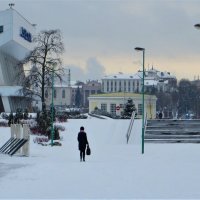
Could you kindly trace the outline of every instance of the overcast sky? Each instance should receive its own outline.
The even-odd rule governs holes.
[[[60,29],[62,33],[65,46],[65,52],[63,56],[63,62],[65,67],[70,67],[73,80],[77,79],[81,80],[94,79],[99,79],[106,74],[112,74],[120,72],[129,73],[135,73],[142,68],[142,53],[134,50],[137,45],[146,49],[145,58],[145,64],[146,68],[154,66],[157,69],[163,71],[169,71],[179,79],[186,78],[192,80],[200,74],[200,30],[194,29],[194,24],[200,23],[200,0],[90,0],[13,0],[14,1],[0,0],[0,10],[4,10],[8,8],[8,4],[11,2],[15,3],[14,8],[32,23],[37,24],[37,31],[48,29]]]

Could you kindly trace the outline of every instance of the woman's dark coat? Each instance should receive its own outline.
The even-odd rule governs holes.
[[[78,134],[78,139],[77,137],[79,144],[79,149],[80,151],[84,151],[86,148],[87,143],[88,145],[87,137],[86,133],[84,131],[80,131]]]

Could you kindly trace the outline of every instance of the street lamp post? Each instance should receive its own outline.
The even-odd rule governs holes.
[[[144,154],[144,73],[145,57],[145,48],[137,47],[134,49],[137,51],[142,51],[143,53],[143,69],[142,73],[143,71],[142,75],[143,73],[142,78],[142,154]]]
[[[197,112],[196,116],[197,120],[199,116],[198,115],[198,100],[197,101],[197,107],[196,112]],[[196,24],[193,26],[197,29],[200,29],[200,24]],[[198,99],[198,96],[197,98]]]
[[[53,122],[54,120],[53,121],[54,117],[54,66],[53,64],[52,75],[52,95],[51,110],[51,146],[53,146],[54,132]]]

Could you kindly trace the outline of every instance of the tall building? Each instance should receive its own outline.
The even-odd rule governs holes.
[[[0,112],[15,112],[16,108],[25,107],[26,99],[18,92],[21,86],[16,84],[16,77],[19,69],[23,67],[22,65],[18,65],[19,61],[23,59],[32,50],[33,46],[32,39],[35,33],[35,26],[29,22],[19,13],[13,8],[14,4],[9,4],[10,8],[6,10],[0,12]]]

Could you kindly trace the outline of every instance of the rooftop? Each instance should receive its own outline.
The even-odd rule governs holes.
[[[126,97],[141,98],[142,96],[142,94],[136,93],[120,92],[116,92],[118,93],[111,93],[95,94],[89,96],[92,97],[109,97],[107,98],[112,97],[122,97],[122,98]],[[155,95],[145,95],[147,94],[143,95],[147,98],[153,98],[157,99]]]

